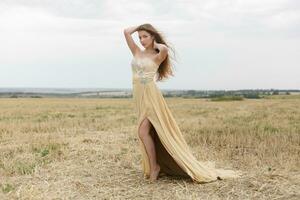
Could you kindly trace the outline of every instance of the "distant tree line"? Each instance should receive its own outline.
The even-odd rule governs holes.
[[[290,95],[292,92],[300,94],[300,90],[285,90],[271,89],[267,90],[257,89],[252,90],[172,90],[162,91],[164,97],[171,97],[194,98],[217,98],[224,97],[234,99],[240,99],[238,97],[246,98],[251,99],[257,99],[265,97],[263,96],[276,95]],[[62,93],[56,94],[58,93],[35,93],[29,92],[31,93],[19,92],[9,92],[5,93],[0,93],[0,98],[31,98],[58,97],[81,98],[132,98],[132,92],[126,92],[122,95],[118,94],[106,94],[98,92],[94,92],[90,94],[84,92],[78,93],[72,93],[68,94]],[[122,93],[122,90],[118,91]]]
[[[165,91],[164,96],[169,97],[173,97],[194,98],[214,98],[228,96],[234,97],[238,96],[240,97],[252,99],[256,99],[263,98],[263,96],[272,95],[280,95],[278,94],[290,95],[290,91],[284,91],[271,89],[269,90],[219,90],[209,90],[205,91],[199,90],[190,90],[176,91],[166,92]]]

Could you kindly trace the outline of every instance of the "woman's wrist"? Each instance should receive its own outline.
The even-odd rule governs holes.
[[[167,46],[163,44],[159,43],[158,44],[155,40],[154,43],[154,48],[156,48],[160,50],[164,48],[167,48]]]
[[[135,32],[138,27],[139,26],[132,26],[130,27],[126,28],[125,27],[124,32],[131,34]]]

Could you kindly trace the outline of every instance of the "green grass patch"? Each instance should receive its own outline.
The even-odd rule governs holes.
[[[239,101],[244,100],[244,97],[240,96],[217,96],[219,97],[215,97],[211,98],[211,101]]]
[[[62,153],[61,147],[67,144],[55,143],[57,142],[51,142],[53,143],[43,144],[32,144],[31,148],[32,152],[36,153],[40,157],[46,157],[50,156],[54,157],[56,156],[60,156]]]
[[[15,189],[13,185],[6,183],[8,184],[5,184],[1,185],[1,189],[3,193],[8,193],[14,190]]]
[[[36,163],[31,163],[27,162],[17,161],[15,164],[14,168],[16,169],[14,171],[18,173],[18,174],[25,175],[31,174],[35,171]]]

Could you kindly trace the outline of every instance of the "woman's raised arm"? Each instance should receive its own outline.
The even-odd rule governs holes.
[[[133,55],[134,57],[139,50],[140,52],[140,48],[137,46],[132,37],[131,34],[135,32],[138,27],[139,26],[134,26],[126,28],[124,30],[124,35],[126,39],[126,41]]]

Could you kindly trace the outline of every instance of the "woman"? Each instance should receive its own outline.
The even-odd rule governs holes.
[[[150,24],[141,24],[143,25],[130,27],[124,29],[124,35],[133,57],[131,64],[132,69],[133,97],[137,114],[138,120],[137,132],[139,140],[140,148],[142,152],[142,164],[144,177],[149,178],[151,182],[157,180],[160,173],[164,173],[170,175],[190,178],[194,181],[200,183],[210,182],[227,177],[240,177],[237,173],[231,170],[214,169],[214,166],[199,162],[192,154],[172,114],[165,101],[161,92],[154,81],[161,81],[165,79],[169,76],[173,76],[170,63],[169,52],[170,47],[165,41],[161,33]],[[142,45],[145,49],[141,50],[135,43],[131,35],[138,30],[139,39]]]

